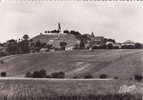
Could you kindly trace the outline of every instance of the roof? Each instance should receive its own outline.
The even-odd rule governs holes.
[[[134,44],[134,42],[130,40],[128,40],[122,43],[127,44],[125,43],[129,44]]]

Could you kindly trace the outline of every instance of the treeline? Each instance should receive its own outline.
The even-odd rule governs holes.
[[[25,77],[34,78],[57,78],[61,79],[66,78],[66,76],[65,72],[61,71],[55,72],[53,72],[49,74],[48,75],[45,69],[40,69],[42,70],[36,70],[32,72],[27,72],[25,75]],[[72,79],[94,79],[95,77],[91,74],[85,74],[83,75],[77,75],[70,78]],[[135,73],[134,75],[129,78],[129,80],[134,80],[140,82],[142,82],[143,78],[142,74]],[[98,78],[101,79],[110,79],[108,78],[115,79],[121,79],[117,76],[111,77],[108,76],[108,74],[100,74]],[[5,76],[6,74],[6,72],[2,72],[1,75],[2,76],[3,74],[3,77],[7,77]]]
[[[57,72],[54,72],[48,75],[46,71],[47,70],[42,69],[41,70],[37,70],[32,72],[27,72],[25,75],[25,77],[34,78],[65,78],[65,73],[61,71]]]
[[[52,48],[52,46],[50,45],[45,44],[47,43],[42,43],[39,41],[38,40],[35,44],[32,39],[30,39],[28,35],[24,35],[22,39],[16,40],[12,39],[7,41],[6,43],[0,45],[5,48],[5,51],[0,52],[0,56],[10,55],[19,54],[24,54],[32,52],[39,52],[41,48]]]

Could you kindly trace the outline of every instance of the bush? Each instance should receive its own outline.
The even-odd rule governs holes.
[[[35,78],[46,78],[47,77],[46,70],[43,69],[39,71],[34,71],[32,77]]]
[[[52,76],[51,75],[47,75],[46,78],[52,78]]]
[[[135,80],[138,81],[142,81],[143,77],[141,74],[135,74],[134,77]]]
[[[51,77],[54,78],[65,78],[65,73],[63,72],[55,72],[51,74]]]
[[[94,77],[90,74],[86,75],[85,74],[84,78],[87,79],[93,78]]]
[[[3,64],[4,64],[4,61],[2,60],[0,60],[0,63]]]
[[[32,77],[33,76],[31,72],[27,72],[25,76],[26,77]]]
[[[142,44],[140,43],[135,43],[135,48],[138,49],[142,49]]]
[[[119,77],[115,76],[114,79],[119,79]]]
[[[1,77],[6,77],[7,76],[6,72],[1,72]]]
[[[37,70],[32,73],[31,72],[27,72],[25,75],[25,77],[39,78],[65,78],[65,73],[63,72],[55,72],[50,75],[47,75],[46,70],[43,69],[38,71]]]
[[[104,79],[108,77],[106,74],[101,74],[99,77],[99,78]]]
[[[78,79],[78,76],[74,76],[73,79]]]

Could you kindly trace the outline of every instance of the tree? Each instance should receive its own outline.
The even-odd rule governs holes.
[[[26,33],[23,37],[24,40],[28,40],[29,38],[29,37]]]
[[[47,77],[46,70],[42,69],[39,71],[34,71],[32,77],[35,78],[46,78]]]
[[[48,33],[48,31],[44,31],[44,33]]]
[[[38,40],[37,42],[36,40],[35,47],[35,48],[38,53],[42,47],[42,43]]]
[[[140,82],[141,80],[142,82],[143,76],[140,74],[135,74],[134,77],[135,80]]]
[[[32,77],[32,73],[31,72],[27,72],[25,76],[26,77]]]
[[[63,72],[55,72],[51,74],[51,77],[54,78],[64,78],[65,77],[65,73]]]
[[[140,43],[135,43],[135,48],[137,49],[141,49],[142,48],[142,44]]]
[[[6,72],[1,72],[1,77],[6,77],[7,76]]]
[[[64,50],[67,44],[66,42],[60,42],[60,46],[62,50]]]
[[[108,44],[107,47],[109,49],[113,49],[113,45],[112,44]]]
[[[70,33],[68,30],[64,30],[63,34],[64,33],[68,33],[66,34]]]
[[[6,49],[9,54],[16,54],[18,51],[18,45],[16,40],[12,39],[7,42],[8,46],[7,44],[7,49]]]
[[[29,39],[29,36],[27,34],[23,36],[23,39],[25,39],[19,42],[19,46],[21,51],[21,53],[29,53],[30,51],[29,41],[30,43]]]
[[[89,79],[94,77],[90,74],[88,74],[84,76],[85,79]]]
[[[20,43],[21,52],[24,53],[29,53],[30,52],[29,41],[27,40],[22,40]]]
[[[108,77],[106,74],[101,74],[99,77],[102,79],[104,79]]]
[[[84,49],[85,47],[85,43],[84,39],[81,39],[80,44],[80,49]]]

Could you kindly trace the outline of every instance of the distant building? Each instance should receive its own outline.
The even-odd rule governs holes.
[[[129,40],[128,40],[124,42],[123,41],[122,46],[135,46],[135,43],[133,41]]]
[[[94,38],[94,46],[103,46],[105,44],[104,37],[102,36],[97,36],[95,37]]]
[[[120,48],[122,48],[121,43],[115,43],[112,45],[116,48],[122,49]]]

